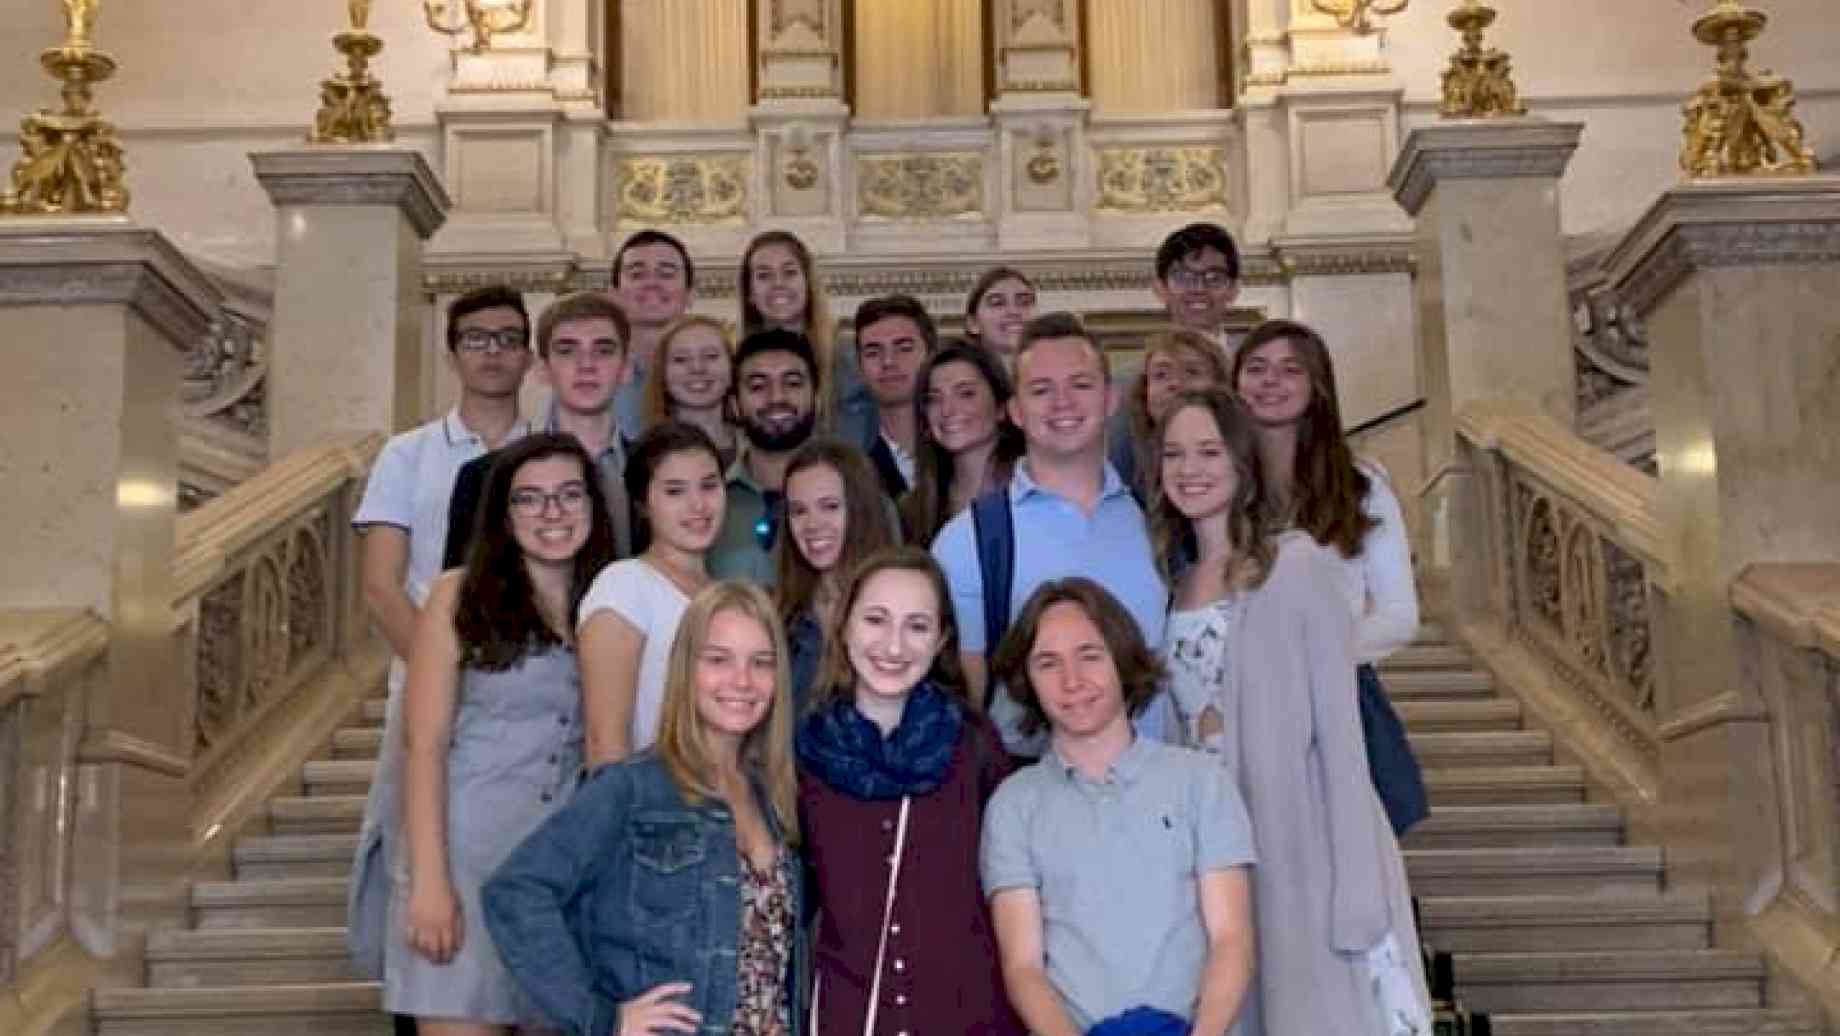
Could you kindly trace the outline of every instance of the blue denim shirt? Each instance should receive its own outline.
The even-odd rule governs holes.
[[[694,987],[683,1001],[701,1014],[700,1034],[725,1036],[731,1029],[738,993],[738,944],[741,917],[740,860],[732,814],[720,800],[689,805],[654,752],[604,767],[583,784],[569,803],[515,849],[483,888],[484,919],[508,971],[539,1009],[566,1032],[583,1036],[607,1036],[618,1031],[618,1005],[664,982],[685,981]],[[805,1014],[802,977],[808,973],[805,925],[797,924],[786,979],[794,1036],[804,1032]],[[794,888],[796,918],[803,918],[804,889]],[[781,835],[778,820],[762,806],[776,838]]]

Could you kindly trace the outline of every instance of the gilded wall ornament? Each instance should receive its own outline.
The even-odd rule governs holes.
[[[1361,34],[1371,33],[1377,28],[1372,19],[1374,15],[1392,15],[1404,11],[1410,0],[1311,0],[1312,6],[1318,11],[1331,16],[1339,26]]]
[[[1096,206],[1098,210],[1131,213],[1209,211],[1228,207],[1225,148],[1213,146],[1103,148],[1098,151],[1098,200]]]
[[[365,30],[371,0],[350,0],[349,9],[351,29],[333,36],[333,46],[346,58],[347,68],[321,81],[321,104],[308,137],[309,142],[319,144],[344,144],[386,142],[394,139],[391,117],[391,103],[380,82],[369,72],[369,62],[384,48],[381,39]]]
[[[1717,72],[1684,103],[1680,167],[1687,177],[1773,174],[1806,176],[1817,169],[1813,152],[1805,142],[1803,127],[1793,112],[1796,100],[1792,81],[1763,69],[1754,73],[1747,68],[1749,42],[1761,35],[1768,18],[1760,11],[1739,6],[1738,0],[1718,0],[1716,7],[1693,23],[1694,38],[1717,50]]]
[[[473,37],[467,49],[475,54],[490,50],[492,37],[522,31],[530,24],[534,0],[510,0],[506,2],[488,4],[485,0],[460,0],[457,9],[454,0],[423,0],[425,19],[430,28],[445,35],[454,36],[470,31]]]
[[[99,0],[63,0],[68,33],[62,45],[41,52],[40,63],[49,75],[61,81],[62,111],[42,109],[21,119],[19,139],[21,154],[12,168],[9,185],[0,194],[0,214],[15,215],[125,211],[130,197],[124,183],[123,152],[114,128],[94,106],[92,86],[112,77],[118,65],[111,56],[94,48],[91,43]]]
[[[1447,118],[1473,118],[1521,115],[1526,113],[1511,77],[1511,61],[1507,53],[1497,48],[1483,47],[1483,32],[1496,18],[1496,10],[1473,0],[1465,1],[1447,16],[1447,23],[1462,34],[1462,45],[1451,57],[1449,66],[1442,74],[1442,97],[1439,114]]]
[[[813,35],[823,39],[826,34],[825,23],[824,0],[772,0],[769,23],[771,35],[777,37],[796,24],[803,23]]]
[[[741,155],[672,156],[623,158],[616,169],[615,184],[617,218],[623,222],[659,224],[707,224],[737,222],[744,220],[747,198],[747,158]]]
[[[859,210],[864,217],[891,220],[921,220],[976,216],[983,209],[983,157],[976,153],[932,153],[860,157],[857,164]]]

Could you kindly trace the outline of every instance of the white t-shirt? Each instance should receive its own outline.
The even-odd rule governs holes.
[[[645,637],[635,685],[635,699],[629,736],[634,753],[652,745],[657,737],[670,650],[689,600],[672,581],[640,557],[608,564],[595,579],[581,603],[578,630],[598,612],[609,609],[638,630]]]

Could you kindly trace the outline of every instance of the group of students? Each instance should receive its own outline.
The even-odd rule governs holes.
[[[483,288],[451,306],[447,339],[463,393],[454,414],[390,440],[353,522],[364,532],[365,598],[399,657],[351,888],[349,937],[359,966],[383,977],[386,1007],[432,1036],[522,1029],[589,1034],[1112,1036],[1243,1033],[1430,1033],[1429,1007],[1397,835],[1424,814],[1423,790],[1371,664],[1412,637],[1418,614],[1399,507],[1380,469],[1354,459],[1343,437],[1329,350],[1307,325],[1270,320],[1235,342],[1220,332],[1238,282],[1238,251],[1222,228],[1200,223],[1172,234],[1157,254],[1155,287],[1175,326],[1148,344],[1141,374],[1119,387],[1101,345],[1071,313],[1036,314],[1034,285],[1007,267],[981,278],[967,303],[968,340],[941,342],[925,307],[903,295],[864,302],[843,356],[807,251],[791,234],[761,234],[743,256],[740,342],[718,321],[686,314],[695,269],[680,243],[656,231],[633,235],[615,259],[613,293],[566,296],[530,324],[516,293]],[[519,421],[516,399],[532,346],[554,396],[542,426]]]

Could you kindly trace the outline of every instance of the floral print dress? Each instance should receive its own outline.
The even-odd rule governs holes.
[[[736,1011],[731,1030],[732,1036],[788,1036],[792,1033],[789,996],[785,981],[792,950],[796,919],[793,915],[793,881],[797,879],[793,854],[782,850],[767,871],[756,870],[743,853],[741,872],[741,928],[738,949],[739,978]]]

